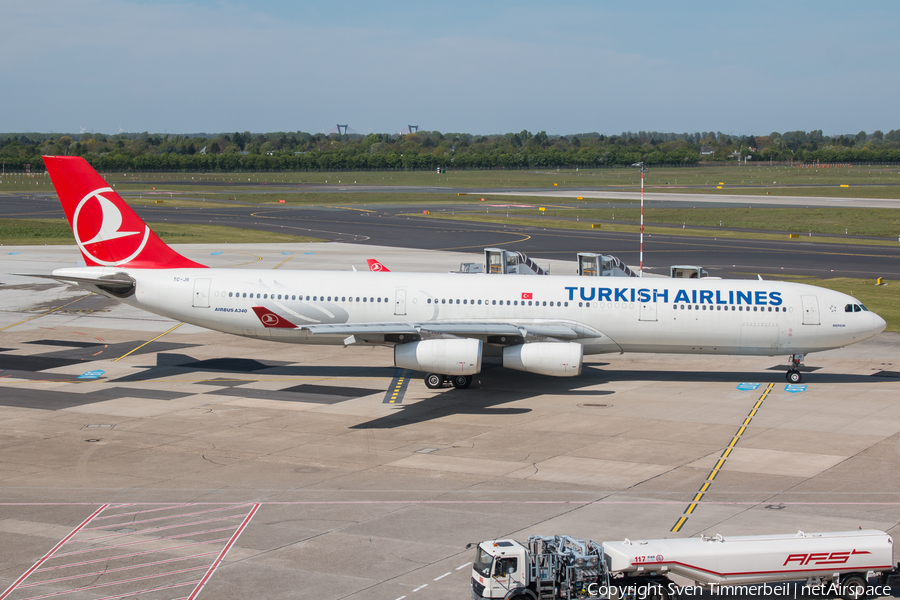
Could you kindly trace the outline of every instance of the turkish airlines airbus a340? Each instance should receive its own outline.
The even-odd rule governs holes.
[[[885,321],[851,296],[814,286],[775,281],[745,280],[512,276],[473,274],[374,272],[280,271],[248,269],[212,269],[183,257],[167,246],[81,157],[43,157],[86,266],[57,269],[44,277],[75,284],[161,316],[236,335],[289,343],[393,346],[395,366],[426,372],[426,386],[441,387],[448,378],[457,388],[466,388],[481,369],[483,356],[500,357],[507,368],[554,376],[575,376],[581,373],[583,355],[616,352],[687,353],[721,355],[789,355],[787,380],[798,383],[802,376],[797,368],[806,353],[843,347],[869,338],[885,329]]]

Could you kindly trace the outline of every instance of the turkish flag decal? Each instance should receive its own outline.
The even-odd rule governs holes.
[[[534,294],[530,293],[523,292],[521,298],[524,300],[528,300],[533,299],[533,295]]]

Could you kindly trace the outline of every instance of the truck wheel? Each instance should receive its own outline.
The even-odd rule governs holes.
[[[867,583],[864,578],[858,575],[851,575],[846,577],[841,578],[840,583],[841,597],[845,600],[863,600],[866,596],[866,589]]]
[[[658,588],[653,590],[647,597],[648,600],[669,600],[669,595],[667,590],[662,585]]]
[[[425,378],[425,384],[427,388],[432,389],[438,389],[444,386],[443,385],[444,379],[442,375],[434,373],[428,373]]]

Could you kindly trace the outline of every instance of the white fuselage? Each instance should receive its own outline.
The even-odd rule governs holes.
[[[776,281],[744,280],[527,276],[476,274],[243,270],[239,269],[139,269],[90,267],[58,269],[53,274],[96,277],[125,272],[136,281],[135,294],[121,301],[150,312],[222,332],[258,338],[297,343],[343,344],[348,335],[313,335],[302,327],[325,324],[408,323],[427,328],[428,322],[511,323],[527,328],[528,324],[562,323],[574,328],[586,355],[607,352],[651,352],[758,355],[801,354],[841,347],[872,337],[884,329],[885,322],[850,296],[814,286]],[[251,307],[264,307],[296,325],[300,329],[266,329]]]

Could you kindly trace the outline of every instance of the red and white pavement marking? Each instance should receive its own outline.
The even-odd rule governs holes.
[[[0,600],[38,600],[46,598],[92,598],[103,600],[138,596],[143,600],[172,599],[172,590],[183,588],[177,595],[181,600],[195,600],[258,510],[260,504],[244,504],[211,506],[207,504],[180,504],[142,509],[136,504],[103,505],[44,555],[0,595]],[[181,543],[179,538],[190,538],[190,543]],[[175,530],[173,535],[158,534]],[[135,551],[134,545],[146,548]],[[224,526],[209,528],[214,523]],[[107,535],[95,535],[103,530]]]

